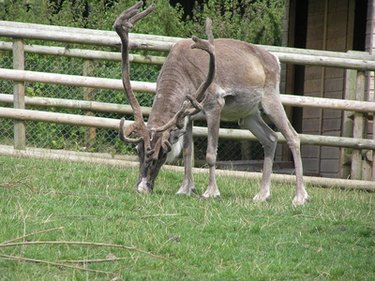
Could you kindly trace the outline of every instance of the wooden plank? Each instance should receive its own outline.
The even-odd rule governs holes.
[[[337,118],[341,119],[342,115],[342,112],[340,110],[324,109],[323,112],[323,118]]]
[[[344,100],[344,89],[345,85],[342,90],[338,91],[330,91],[325,93],[325,98],[330,99],[340,99]],[[348,104],[350,104],[349,101]]]
[[[319,148],[320,147],[309,145],[301,145],[301,152],[304,156],[306,158],[315,158],[318,152]]]
[[[306,66],[305,69],[305,80],[309,80],[320,79],[321,67],[319,66]]]
[[[343,77],[335,78],[328,78],[326,75],[325,84],[325,91],[328,92],[336,92],[341,91],[342,93],[344,86],[344,79]],[[328,73],[328,70],[327,71]]]
[[[305,79],[305,92],[314,92],[319,90],[320,88],[321,80],[320,78],[318,79]]]
[[[315,118],[307,119],[304,118],[303,127],[303,132],[306,133],[315,133],[320,134],[320,125],[319,118]]]
[[[338,163],[337,159],[324,159],[322,158],[320,162],[320,172],[321,174],[325,173],[329,173],[336,176],[335,177],[339,176],[338,175],[339,169],[339,161]]]
[[[322,132],[340,131],[341,131],[341,125],[342,121],[341,118],[323,118],[322,123],[323,123],[322,128]]]
[[[319,162],[317,157],[313,158],[303,157],[303,162],[304,174],[307,175],[318,175],[319,173]]]
[[[307,107],[303,109],[303,117],[304,119],[308,119],[319,118],[320,114],[320,110],[322,109],[318,108],[313,108]]]
[[[343,52],[346,51],[346,37],[344,37],[337,35],[333,35],[332,38],[327,39],[327,49],[333,51],[339,51]]]
[[[338,162],[337,160],[339,155],[340,149],[336,147],[323,147],[321,148],[322,156],[321,154],[321,159],[335,159],[336,162]]]
[[[348,4],[348,0],[330,0],[328,3],[329,12],[332,13],[342,13],[343,11],[347,11]]]
[[[341,78],[345,77],[345,69],[337,68],[331,67],[333,68],[327,68],[326,71],[326,77],[329,78]]]

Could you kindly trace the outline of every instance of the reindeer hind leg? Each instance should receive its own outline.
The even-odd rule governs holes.
[[[262,105],[265,112],[283,135],[286,139],[288,145],[292,153],[294,161],[296,178],[296,194],[293,200],[293,205],[302,205],[308,201],[309,197],[306,191],[304,186],[303,175],[303,169],[300,148],[300,140],[298,135],[290,123],[281,102],[279,92],[274,89],[269,89],[265,94],[262,99]]]
[[[275,132],[266,124],[260,115],[259,110],[256,113],[240,120],[240,127],[248,129],[255,135],[262,145],[264,149],[264,156],[263,171],[262,175],[260,192],[252,199],[257,202],[261,202],[265,201],[269,199],[271,195],[270,190],[272,169],[274,157],[275,152],[277,143],[277,136]]]

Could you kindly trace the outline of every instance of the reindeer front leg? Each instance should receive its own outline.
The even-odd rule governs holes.
[[[209,169],[209,181],[207,190],[201,195],[206,198],[213,197],[219,197],[220,193],[216,181],[216,172],[215,174],[216,166],[217,151],[218,143],[218,139],[220,123],[220,116],[221,110],[224,104],[224,99],[218,98],[217,102],[214,108],[209,110],[205,110],[206,115],[208,132],[207,143],[206,159]]]
[[[193,192],[195,192],[195,188],[193,178],[192,169],[193,163],[192,159],[193,149],[193,136],[192,131],[193,123],[190,119],[187,123],[186,128],[186,132],[184,136],[183,145],[184,168],[185,170],[183,183],[177,193],[178,194],[182,194],[189,195]]]

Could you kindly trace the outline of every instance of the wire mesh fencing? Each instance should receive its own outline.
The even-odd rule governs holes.
[[[61,149],[79,151],[102,152],[114,154],[134,154],[133,146],[124,144],[119,140],[117,131],[105,129],[42,122],[26,121],[26,147],[32,147],[54,149]],[[121,79],[121,62],[110,60],[89,60],[78,58],[46,55],[34,53],[25,53],[25,70],[41,72],[98,77],[117,79]],[[119,104],[128,104],[123,91],[103,89],[97,89],[36,82],[25,82],[25,95],[29,97],[38,97],[94,101]],[[224,140],[219,140],[218,161],[257,159],[262,159],[263,151],[258,142]],[[156,82],[161,66],[153,64],[131,63],[130,79],[135,81]],[[128,120],[132,120],[132,116],[119,113],[95,112],[85,110],[54,107],[47,107],[26,105],[27,109],[94,116],[119,119],[124,117]],[[0,144],[11,145],[13,141],[13,120],[0,119]],[[196,160],[205,160],[206,138],[197,136],[194,140]],[[0,51],[0,68],[13,68],[13,59],[11,51]],[[136,94],[141,106],[151,107],[153,100],[153,94],[138,92]],[[0,85],[0,94],[12,94],[14,85],[12,81],[1,80]],[[233,128],[238,128],[236,123],[222,123],[220,127]],[[12,107],[12,103],[4,103],[0,102],[0,106]],[[205,121],[198,121],[195,125],[205,126]]]

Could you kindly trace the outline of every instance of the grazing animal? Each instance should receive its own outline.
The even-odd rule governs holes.
[[[203,197],[218,197],[220,193],[216,182],[215,171],[220,120],[232,121],[238,119],[241,127],[249,129],[259,140],[264,149],[264,160],[260,191],[254,198],[254,201],[265,201],[270,198],[271,176],[274,156],[277,143],[277,135],[263,120],[260,113],[260,106],[285,137],[294,158],[296,178],[296,194],[293,200],[293,205],[303,205],[309,198],[304,186],[299,137],[289,122],[281,102],[279,93],[280,67],[277,57],[261,48],[245,42],[231,39],[213,39],[211,21],[207,19],[206,26],[208,41],[193,37],[194,45],[191,40],[179,40],[171,49],[158,77],[156,94],[147,125],[144,122],[140,106],[131,88],[129,76],[128,43],[128,33],[135,22],[145,17],[154,10],[156,6],[151,6],[140,12],[143,3],[139,2],[119,15],[115,22],[114,27],[122,42],[122,61],[123,85],[134,114],[135,122],[127,127],[123,118],[120,123],[120,137],[124,142],[136,144],[140,165],[137,192],[148,193],[153,190],[154,182],[172,147],[181,139],[185,165],[185,172],[183,182],[177,193],[190,195],[195,189],[192,173],[192,123],[195,116],[202,115],[206,116],[208,132],[206,158],[209,169],[209,180],[207,190],[203,193]]]

